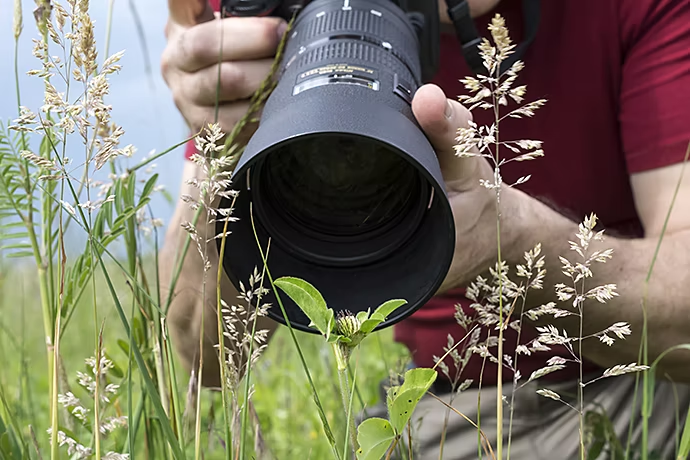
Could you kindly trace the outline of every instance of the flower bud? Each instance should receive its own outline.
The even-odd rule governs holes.
[[[23,24],[22,5],[21,0],[15,0],[14,5],[13,31],[15,41],[19,38],[23,28]]]
[[[345,310],[340,312],[336,321],[336,327],[337,333],[348,338],[351,338],[358,332],[361,325],[358,319],[349,311]]]

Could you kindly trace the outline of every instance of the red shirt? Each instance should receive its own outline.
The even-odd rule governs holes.
[[[588,213],[595,212],[608,233],[636,237],[644,234],[635,208],[628,175],[682,161],[690,135],[690,0],[670,0],[562,0],[541,2],[541,19],[537,35],[523,58],[526,65],[515,85],[527,85],[526,102],[543,98],[549,100],[532,118],[510,119],[501,124],[501,137],[506,140],[533,139],[544,141],[545,156],[532,161],[511,163],[502,169],[504,180],[511,183],[521,176],[531,174],[531,179],[520,187],[529,194],[556,207],[560,212],[578,222]],[[461,289],[435,298],[413,315],[395,326],[395,339],[409,347],[416,365],[428,367],[434,366],[433,355],[441,356],[449,333],[458,341],[466,334],[454,320],[455,304],[460,303],[468,314],[472,313]],[[434,80],[451,99],[466,93],[459,79],[472,74],[465,63],[454,35],[443,35],[441,50],[441,68]],[[503,0],[496,9],[475,21],[479,32],[488,37],[487,25],[493,15],[499,13],[504,17],[513,42],[520,43],[522,24],[521,1]],[[520,356],[518,367],[523,377],[544,366],[547,359],[554,355],[568,356],[566,350],[555,348],[551,351]],[[471,378],[478,382],[483,358],[474,355],[460,379]],[[484,385],[495,384],[496,366],[487,361],[482,380]],[[510,328],[506,334],[505,353],[513,357],[517,337]],[[490,112],[479,109],[472,114],[479,125],[491,125]],[[572,367],[550,375],[554,380],[578,376],[579,369]],[[524,327],[520,343],[526,343],[536,336],[532,328]],[[512,375],[506,371],[504,380],[511,381]],[[596,365],[588,364],[588,369],[596,369]]]
[[[614,1],[589,0],[585,1],[541,1],[541,19],[537,36],[524,56],[525,67],[515,85],[527,85],[526,102],[543,98],[549,101],[530,118],[508,119],[501,123],[501,137],[506,140],[531,139],[544,141],[545,156],[531,161],[507,164],[502,170],[505,182],[511,183],[521,176],[531,174],[531,179],[519,187],[529,194],[549,203],[577,223],[590,212],[595,212],[610,235],[642,236],[642,229],[635,207],[629,181],[629,174],[682,161],[690,136],[690,2],[686,0],[672,1]],[[412,316],[395,326],[395,338],[410,348],[417,366],[428,367],[434,366],[433,355],[441,357],[449,333],[458,341],[466,334],[454,321],[455,304],[461,303],[466,314],[472,313],[460,289],[454,294],[436,297]],[[444,36],[441,51],[442,67],[435,80],[450,99],[467,93],[459,79],[472,74],[466,65],[454,36]],[[495,10],[475,21],[479,31],[486,32],[491,17],[497,12],[504,16],[511,37],[516,44],[521,41],[522,17],[520,0],[503,0]],[[540,352],[530,356],[520,355],[517,367],[524,378],[541,367],[553,355],[570,356],[566,350],[554,348],[551,352]],[[483,359],[474,354],[459,381],[470,378],[478,382]],[[483,385],[496,384],[496,366],[487,360],[482,380]],[[517,338],[513,329],[508,329],[503,352],[513,357]],[[492,111],[477,109],[472,113],[478,125],[491,125]],[[555,380],[576,377],[580,370],[575,366],[549,375]],[[521,344],[536,337],[534,328],[522,327]],[[513,375],[506,371],[504,380],[510,381]],[[590,363],[587,369],[598,369]]]

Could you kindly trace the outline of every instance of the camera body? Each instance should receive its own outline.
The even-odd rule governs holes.
[[[227,16],[245,17],[248,16],[277,16],[289,21],[292,16],[300,11],[310,0],[223,0],[221,4],[221,13]]]
[[[430,81],[437,72],[439,63],[440,37],[440,23],[437,0],[387,0],[397,5],[405,11],[408,19],[416,31],[419,44],[418,51],[422,74],[422,84]],[[312,0],[221,0],[221,12],[225,17],[272,16],[280,17],[288,21],[299,14]],[[343,8],[347,8],[350,0],[337,0],[343,2]]]

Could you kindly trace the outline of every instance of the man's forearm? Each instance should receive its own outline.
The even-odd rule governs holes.
[[[665,235],[657,256],[652,275],[645,293],[646,280],[658,243],[658,237],[624,239],[604,234],[604,241],[593,241],[591,251],[613,249],[613,256],[604,263],[592,263],[593,277],[585,279],[585,291],[600,285],[615,284],[617,295],[603,304],[593,299],[585,300],[583,307],[583,335],[587,335],[601,331],[618,322],[629,322],[632,334],[610,346],[594,338],[583,341],[583,353],[588,359],[606,367],[637,362],[644,318],[643,301],[645,297],[647,317],[647,337],[649,363],[666,350],[676,345],[690,342],[690,269],[690,229]],[[506,220],[504,227],[510,246],[505,257],[513,268],[516,263],[524,263],[523,253],[541,242],[547,272],[543,290],[533,290],[528,293],[528,309],[552,301],[557,302],[559,308],[572,310],[573,299],[559,304],[553,285],[561,283],[572,286],[572,280],[562,273],[563,268],[558,256],[563,256],[574,263],[582,262],[581,256],[570,249],[569,241],[577,241],[578,223],[572,221],[540,202],[515,189],[506,190],[502,206],[508,208],[504,214],[514,217]],[[684,350],[670,353],[661,362],[660,369],[674,380],[690,382],[690,352]],[[560,329],[565,329],[570,337],[579,335],[579,322],[576,316],[556,319],[548,318],[544,320]]]

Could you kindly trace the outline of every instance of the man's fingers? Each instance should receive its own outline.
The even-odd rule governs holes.
[[[226,134],[230,133],[239,120],[245,116],[249,109],[250,105],[249,101],[241,101],[228,104],[220,104],[218,114],[218,122],[221,126],[221,130]],[[197,131],[207,124],[215,122],[215,107],[194,106],[187,110],[190,118],[188,122],[192,127],[193,131]],[[194,123],[189,122],[194,120]]]
[[[244,61],[270,58],[274,57],[286,24],[283,19],[274,17],[247,17],[237,18],[233,17],[198,25],[186,30],[178,37],[176,46],[171,47],[171,61],[176,63],[177,67],[186,72],[193,72],[219,62],[219,58],[225,61]]]
[[[214,19],[214,13],[212,8],[207,0],[168,0],[169,16],[171,21],[178,25],[185,27],[191,27]]]
[[[478,180],[473,177],[477,170],[479,158],[460,158],[456,156],[454,148],[456,144],[457,130],[468,126],[468,121],[472,121],[472,114],[458,102],[448,99],[444,93],[438,86],[429,83],[419,88],[414,97],[412,107],[416,119],[426,134],[435,150],[447,185],[455,189],[464,187],[464,183],[470,180]]]
[[[197,105],[204,106],[213,106],[217,102],[230,102],[251,97],[258,89],[262,82],[270,72],[273,63],[273,59],[265,59],[243,62],[224,62],[220,64],[220,74],[218,68],[218,64],[204,68],[194,73],[182,73],[180,88],[185,93],[180,96]]]

